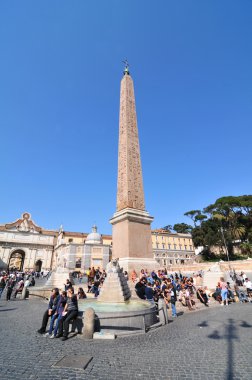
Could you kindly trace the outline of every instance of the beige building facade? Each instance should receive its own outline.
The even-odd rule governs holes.
[[[194,261],[195,255],[195,249],[193,244],[191,234],[173,233],[162,229],[152,230],[152,245],[154,257],[161,267],[168,267],[175,264],[186,264],[190,262]]]
[[[112,256],[113,247],[112,236],[108,235],[99,234],[96,226],[93,226],[92,231],[89,233],[70,232],[64,231],[62,226],[59,230],[48,230],[38,226],[32,219],[30,213],[24,212],[20,218],[13,222],[0,225],[0,270],[5,269],[36,271],[44,271],[53,270],[60,266],[70,265],[70,270],[83,272],[92,266],[105,269]],[[194,260],[195,253],[194,248],[190,234],[182,234],[172,233],[159,229],[151,232],[153,257],[161,267],[169,267],[169,265],[181,264],[185,264]]]
[[[31,214],[24,212],[21,217],[13,222],[2,225],[0,225],[0,269],[11,269],[20,271],[25,270],[34,270],[39,271],[44,270],[48,270],[52,267],[53,255],[57,233],[58,232],[44,229],[35,224],[31,218]]]

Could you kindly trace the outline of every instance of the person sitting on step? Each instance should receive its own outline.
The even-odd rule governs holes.
[[[67,293],[66,291],[62,291],[57,307],[57,308],[51,319],[50,325],[49,332],[44,335],[46,337],[55,338],[57,334],[58,330],[59,322],[62,317],[62,314],[64,310],[65,304],[66,306],[67,297]],[[54,328],[54,323],[56,320],[56,324]]]
[[[74,293],[74,289],[73,288],[69,288],[67,292],[67,301],[64,310],[62,314],[63,316],[61,320],[59,322],[59,329],[56,338],[58,338],[62,337],[63,341],[68,339],[69,327],[70,321],[77,318],[78,312],[78,302],[77,297]]]
[[[37,331],[38,333],[43,334],[46,332],[46,329],[49,318],[53,316],[57,309],[57,307],[60,297],[58,288],[54,288],[52,291],[52,293],[49,301],[48,308],[43,315],[42,324],[41,328]]]
[[[202,303],[207,307],[209,306],[208,303],[208,298],[206,294],[202,288],[198,288],[196,295],[197,293],[197,297],[200,301]]]
[[[83,299],[87,298],[87,296],[85,292],[82,287],[79,287],[78,290],[78,299]]]

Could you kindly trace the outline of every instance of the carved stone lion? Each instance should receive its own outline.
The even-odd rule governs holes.
[[[119,260],[117,259],[113,259],[107,264],[106,268],[106,272],[109,273],[116,273],[121,272],[121,269],[119,265]]]

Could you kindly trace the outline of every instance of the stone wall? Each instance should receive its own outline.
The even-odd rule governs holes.
[[[169,266],[168,271],[171,272],[179,272],[183,273],[192,272],[196,272],[201,270],[205,271],[209,270],[211,266],[212,266],[216,263],[213,262],[207,262],[203,263],[200,263],[184,265],[175,265]],[[237,271],[252,271],[252,259],[247,259],[249,260],[239,260],[227,262],[219,262],[221,270],[223,271],[227,271],[231,266],[231,269],[235,269]]]

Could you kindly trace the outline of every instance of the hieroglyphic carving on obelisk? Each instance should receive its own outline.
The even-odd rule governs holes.
[[[129,73],[127,61],[125,66],[124,75],[121,81],[120,105],[119,143],[118,166],[117,201],[117,208],[116,212],[110,220],[112,227],[112,234],[113,242],[112,257],[119,260],[119,264],[125,270],[129,272],[133,270],[139,271],[143,268],[147,268],[151,271],[158,265],[153,256],[151,234],[151,224],[153,219],[145,209],[141,163],[135,103],[133,82]]]
[[[136,112],[133,81],[128,70],[128,66],[126,66],[123,77],[121,81],[120,100],[119,141],[118,164],[117,196],[117,212],[125,208],[132,208],[140,210],[145,210],[142,173],[138,132]]]

